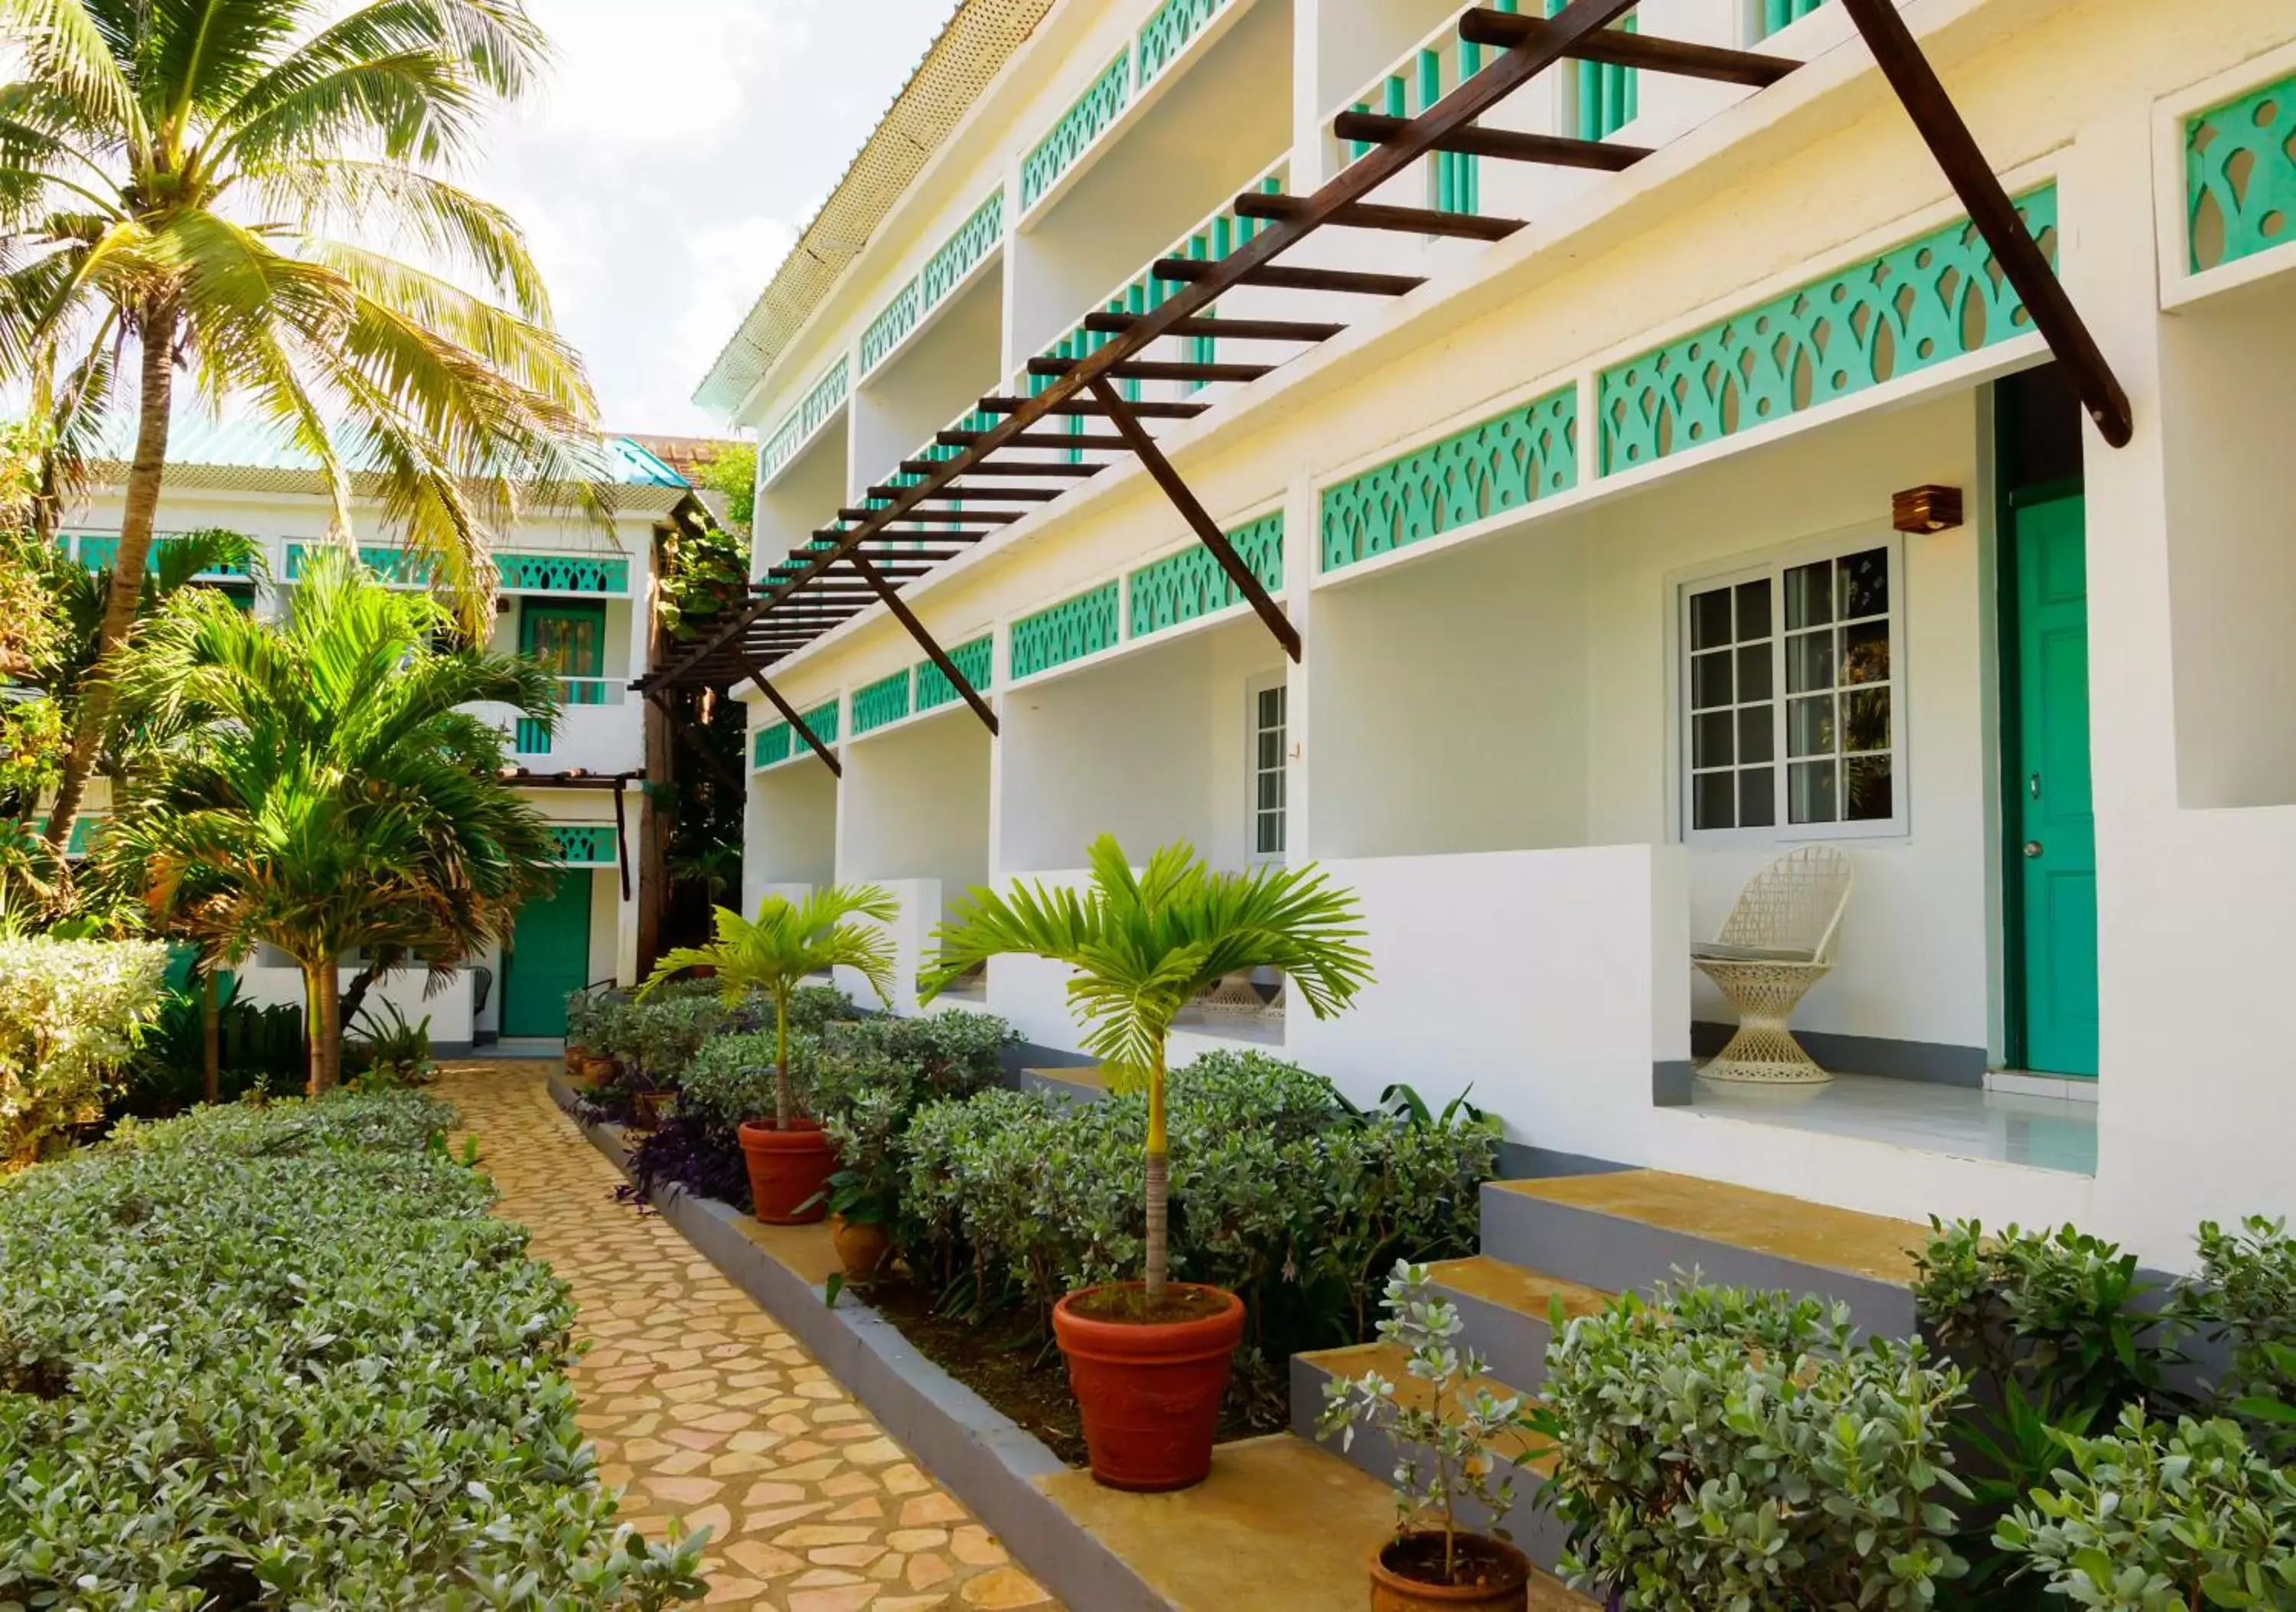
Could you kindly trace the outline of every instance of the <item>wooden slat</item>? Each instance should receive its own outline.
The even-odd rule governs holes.
[[[1238,363],[1132,360],[1109,367],[1105,372],[1111,379],[1184,382],[1253,382],[1272,372],[1274,366]],[[1029,370],[1030,374],[1052,375],[1067,374],[1083,361],[1078,359],[1039,357],[1029,360]]]
[[[1033,488],[983,488],[966,484],[953,483],[930,495],[926,501],[955,503],[1002,500],[1016,502],[1043,502],[1060,497],[1058,489]],[[905,489],[888,486],[873,486],[867,489],[866,497],[891,498]]]
[[[1144,401],[1128,407],[1136,416],[1166,419],[1190,419],[1206,412],[1210,405],[1179,401]],[[996,394],[980,399],[980,406],[982,412],[1007,415],[1021,414],[1041,400]],[[1096,416],[1106,415],[1106,408],[1096,400],[1070,399],[1060,401],[1044,411],[1053,415]],[[1001,448],[1008,444],[999,437],[995,446]]]
[[[1250,341],[1320,342],[1340,334],[1347,328],[1343,324],[1253,318],[1195,317],[1177,322],[1167,334],[1182,337],[1201,336]],[[1099,333],[1122,333],[1145,316],[1126,313],[1097,312],[1086,315],[1084,327]],[[1111,439],[1111,444],[1120,446],[1120,439]]]
[[[1071,436],[1057,432],[1021,432],[1007,439],[1000,447],[1017,449],[1027,448],[1103,450],[1122,450],[1126,445],[1121,435],[1088,433]],[[936,434],[936,442],[943,446],[971,447],[988,433],[970,431],[945,431]]]
[[[898,518],[904,521],[922,523],[964,523],[977,521],[996,524],[1009,523],[1023,518],[1022,512],[975,510],[955,511],[919,509],[914,508],[901,513]],[[855,522],[865,522],[878,511],[849,507],[838,510],[838,518]]]
[[[1604,27],[1562,45],[1558,53],[1573,59],[1762,88],[1778,81],[1802,64],[1792,59],[1664,38]],[[1559,21],[1480,8],[1463,12],[1458,22],[1461,39],[1475,44],[1535,49],[1549,48],[1558,37]]]
[[[1386,296],[1406,295],[1425,284],[1424,277],[1374,272],[1270,265],[1253,267],[1234,276],[1237,283],[1281,289]],[[1152,267],[1152,277],[1176,282],[1201,282],[1218,278],[1221,265],[1196,259],[1168,258],[1158,259]]]
[[[1336,226],[1475,239],[1488,242],[1503,239],[1525,226],[1523,220],[1418,208],[1365,202],[1330,209],[1324,222]],[[1239,216],[1269,219],[1293,219],[1308,218],[1315,199],[1253,192],[1236,196],[1232,207]]]
[[[1469,126],[1433,141],[1431,149],[1471,155],[1601,171],[1622,171],[1651,154],[1651,148],[1609,142],[1595,141]],[[1350,111],[1336,117],[1332,131],[1339,140],[1385,144],[1400,137],[1412,123],[1407,118]]]
[[[1005,477],[1043,477],[1072,478],[1088,477],[1107,467],[1105,463],[999,462],[976,464],[974,473],[986,473]],[[923,473],[922,467],[933,462],[905,460],[898,465],[900,470],[913,473]]]

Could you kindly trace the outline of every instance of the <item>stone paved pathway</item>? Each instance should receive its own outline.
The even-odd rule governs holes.
[[[594,1346],[573,1373],[583,1428],[595,1443],[603,1482],[626,1491],[622,1515],[658,1539],[672,1519],[712,1527],[708,1606],[781,1612],[964,1612],[964,1608],[1060,1610],[1057,1604],[761,1307],[727,1280],[667,1222],[611,1198],[620,1178],[549,1099],[543,1062],[448,1065],[436,1089],[480,1139],[482,1163],[504,1195],[499,1212],[532,1230],[532,1252],[571,1284],[580,1312],[576,1332]]]

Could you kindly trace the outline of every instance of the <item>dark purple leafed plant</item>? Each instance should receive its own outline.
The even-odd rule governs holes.
[[[672,1116],[637,1142],[627,1160],[633,1181],[619,1189],[618,1197],[644,1203],[657,1188],[668,1187],[739,1205],[748,1203],[749,1183],[744,1160],[738,1145],[718,1134],[701,1118]]]

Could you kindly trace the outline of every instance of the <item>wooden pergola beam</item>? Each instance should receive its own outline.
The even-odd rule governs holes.
[[[1361,202],[1329,209],[1320,222],[1335,226],[1495,242],[1524,228],[1525,220],[1392,204]],[[1267,219],[1305,218],[1313,214],[1316,198],[1249,192],[1236,197],[1232,206],[1238,216]]]
[[[1651,154],[1649,147],[1469,126],[1437,139],[1429,149],[1469,155],[1601,171],[1622,171]],[[1413,120],[1400,116],[1349,111],[1335,117],[1332,134],[1342,141],[1384,144],[1404,136]]]
[[[1235,550],[1227,537],[1166,457],[1153,438],[1122,408],[1122,400],[1106,377],[1095,377],[1091,385],[1103,401],[1115,404],[1110,413],[1146,470],[1295,663],[1301,659],[1301,642],[1297,629]]]
[[[2133,418],[2128,396],[2046,258],[2032,237],[1965,122],[1894,4],[1876,0],[1844,0],[1844,8],[2054,354],[2062,365],[2103,440],[2113,448],[2125,447],[2133,436]]]
[[[853,559],[865,578],[869,580],[889,610],[925,652],[932,662],[994,736],[1000,732],[997,716],[890,585],[870,563],[856,555]]]
[[[766,696],[791,728],[825,763],[832,775],[841,779],[842,772],[841,765],[835,754],[824,744],[796,710],[764,676],[760,669],[743,660],[743,670],[750,679]]]
[[[1553,54],[1557,57],[1730,83],[1762,89],[1780,80],[1802,64],[1792,59],[1627,32],[1609,26],[1564,35],[1569,11],[1547,20],[1480,7],[1460,14],[1459,37],[1467,42]]]

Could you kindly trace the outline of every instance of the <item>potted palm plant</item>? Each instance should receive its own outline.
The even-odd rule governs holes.
[[[1208,1476],[1218,1413],[1245,1318],[1242,1300],[1223,1289],[1170,1281],[1168,1241],[1167,1045],[1173,1020],[1195,997],[1225,975],[1263,966],[1280,969],[1318,1018],[1339,1012],[1371,978],[1356,901],[1315,868],[1261,868],[1246,874],[1215,873],[1185,842],[1160,848],[1136,877],[1115,838],[1104,835],[1090,847],[1092,884],[1083,892],[1015,883],[1008,895],[975,889],[938,932],[939,954],[924,982],[927,1000],[996,955],[1032,955],[1070,966],[1069,999],[1114,1090],[1145,1091],[1144,1280],[1071,1292],[1054,1307],[1054,1324],[1079,1404],[1095,1478],[1111,1487],[1147,1492],[1188,1487]]]
[[[898,900],[880,886],[826,886],[797,903],[776,894],[763,898],[755,921],[722,906],[715,910],[715,941],[705,947],[676,949],[664,954],[637,994],[643,999],[686,969],[711,969],[726,1006],[737,1005],[753,991],[765,993],[774,1007],[775,1037],[775,1116],[742,1123],[737,1133],[750,1172],[756,1218],[770,1225],[817,1221],[826,1211],[826,1184],[837,1164],[834,1147],[818,1123],[801,1114],[789,1077],[790,997],[806,978],[843,966],[857,970],[888,1008],[894,966],[894,948],[883,930],[851,919],[890,923],[898,914]]]
[[[1318,1419],[1318,1435],[1341,1432],[1343,1445],[1351,1443],[1359,1421],[1390,1435],[1398,1447],[1393,1491],[1398,1510],[1397,1532],[1373,1550],[1369,1563],[1372,1612],[1521,1611],[1527,1606],[1530,1564],[1496,1526],[1513,1505],[1512,1481],[1493,1446],[1503,1439],[1526,1440],[1537,1427],[1532,1411],[1521,1397],[1500,1398],[1486,1387],[1467,1388],[1488,1369],[1481,1358],[1456,1345],[1464,1323],[1456,1305],[1435,1293],[1427,1267],[1398,1262],[1386,1286],[1381,1336],[1408,1353],[1410,1375],[1423,1387],[1406,1401],[1398,1400],[1398,1385],[1374,1372],[1325,1384],[1326,1406]],[[1460,1506],[1472,1500],[1492,1518],[1497,1537],[1468,1531],[1459,1521]]]

